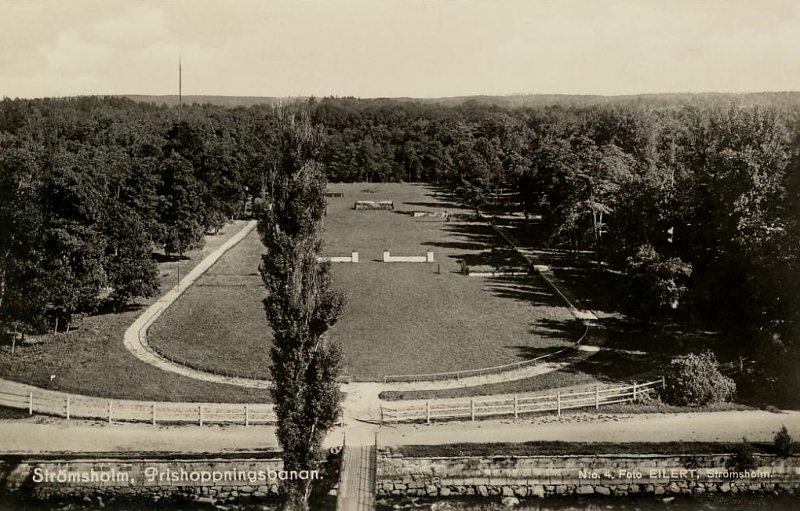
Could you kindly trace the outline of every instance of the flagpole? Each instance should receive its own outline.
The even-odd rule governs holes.
[[[180,127],[182,116],[182,58],[179,54],[179,124]]]

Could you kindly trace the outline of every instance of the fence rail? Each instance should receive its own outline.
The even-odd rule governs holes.
[[[242,424],[246,426],[258,424],[273,424],[278,421],[272,404],[175,403],[171,402],[153,402],[97,398],[63,393],[41,389],[27,385],[0,380],[0,406],[25,410],[31,415],[35,413],[57,416],[67,418],[96,419],[113,422],[181,423],[212,424]]]
[[[518,396],[496,399],[491,398],[450,401],[444,403],[426,402],[424,406],[420,405],[392,408],[381,406],[381,425],[396,425],[401,422],[424,421],[429,424],[436,419],[468,419],[473,421],[480,417],[501,416],[512,416],[516,418],[523,414],[555,411],[559,416],[564,409],[598,407],[606,405],[636,401],[646,394],[664,386],[664,378],[650,382],[607,388],[596,387],[591,391],[574,392],[535,396]]]

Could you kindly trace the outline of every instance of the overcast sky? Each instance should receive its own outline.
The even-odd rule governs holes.
[[[800,1],[740,0],[438,1],[136,1],[0,0],[0,96],[27,97],[103,94],[176,94],[178,58],[183,55],[183,94],[272,96],[327,95],[370,97],[435,97],[480,94],[544,93],[612,95],[655,92],[800,90]]]

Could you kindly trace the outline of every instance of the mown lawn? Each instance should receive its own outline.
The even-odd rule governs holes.
[[[518,257],[506,249],[502,241],[487,224],[476,222],[444,222],[443,217],[414,219],[410,211],[466,212],[434,195],[431,188],[417,185],[362,184],[330,185],[331,191],[344,191],[345,198],[331,198],[325,222],[325,255],[337,256],[359,251],[359,264],[333,264],[334,285],[348,293],[348,305],[343,318],[330,334],[343,345],[347,371],[358,379],[382,379],[385,374],[417,374],[489,367],[531,358],[566,345],[578,336],[571,314],[537,277],[495,278],[467,277],[458,273],[460,259],[477,270],[522,265]],[[264,294],[256,271],[263,248],[255,232],[231,251],[175,303],[151,329],[150,341],[166,352],[210,368],[218,368],[248,376],[263,376],[269,364],[269,330],[261,304]],[[424,255],[429,249],[435,253],[435,263],[380,263],[384,248],[394,255]],[[356,200],[394,200],[396,211],[357,211],[352,208]]]
[[[269,377],[271,330],[266,319],[262,303],[265,293],[260,275],[257,270],[261,254],[264,249],[257,232],[253,232],[230,250],[205,274],[196,281],[149,329],[149,342],[162,352],[175,356],[209,370],[224,370],[246,377],[265,379]]]
[[[45,388],[102,397],[159,401],[265,402],[270,400],[269,392],[199,381],[161,370],[140,361],[128,352],[123,345],[123,333],[153,299],[141,301],[125,311],[100,314],[81,319],[69,333],[50,334],[31,338],[25,344],[17,346],[15,356],[11,358],[9,345],[0,346],[0,377],[22,382]],[[241,221],[225,227],[218,236],[208,236],[205,249],[186,253],[187,259],[178,262],[168,261],[159,264],[162,293],[177,282],[179,265],[182,276],[244,226]]]

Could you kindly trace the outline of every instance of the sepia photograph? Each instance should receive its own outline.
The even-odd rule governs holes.
[[[800,511],[800,2],[792,0],[27,0],[0,0],[0,511],[599,511]]]

